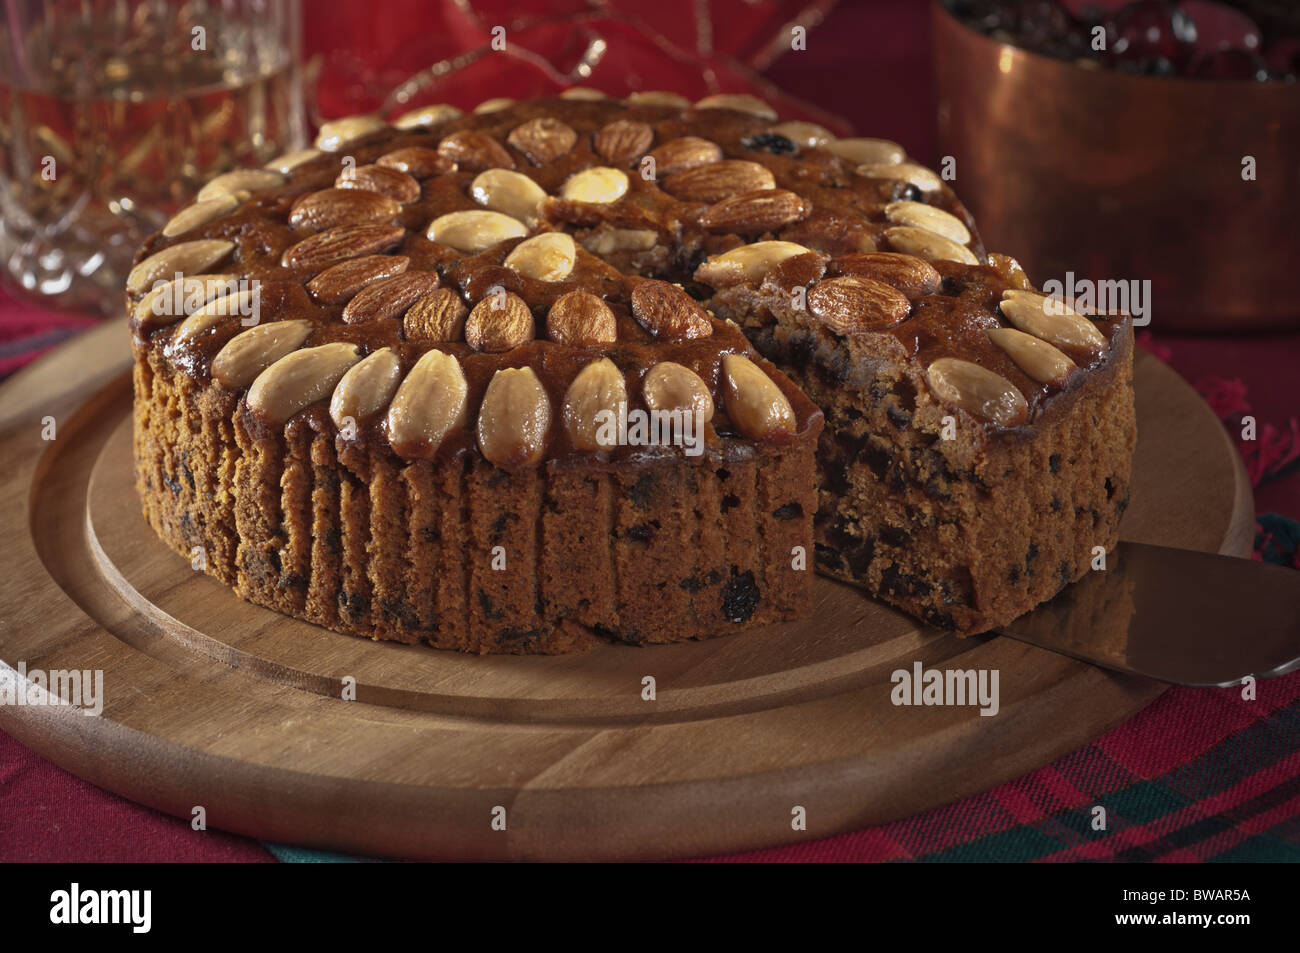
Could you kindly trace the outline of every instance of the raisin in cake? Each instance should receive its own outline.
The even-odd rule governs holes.
[[[204,551],[207,570],[249,600],[342,632],[477,652],[564,652],[602,640],[671,643],[808,613],[812,552],[821,568],[940,626],[979,632],[1031,608],[1085,571],[1093,545],[1113,546],[1132,454],[1131,331],[1123,317],[1096,321],[1044,305],[1012,260],[985,254],[969,216],[940,179],[884,140],[837,139],[813,123],[783,122],[752,97],[716,96],[693,105],[671,94],[643,93],[621,100],[577,96],[485,105],[469,115],[447,106],[424,107],[390,122],[358,116],[326,124],[312,149],[214,179],[142,249],[127,284],[135,353],[135,450],[138,485],[148,522],[178,552]],[[661,421],[663,440],[648,439],[636,416]]]

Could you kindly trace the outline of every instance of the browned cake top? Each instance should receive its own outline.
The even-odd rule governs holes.
[[[887,334],[927,368],[935,394],[997,426],[1017,426],[1075,370],[1103,361],[1108,336],[1079,316],[1047,314],[1012,259],[986,255],[969,216],[935,173],[908,161],[897,144],[875,139],[839,139],[810,123],[780,123],[765,105],[748,97],[717,97],[692,105],[667,94],[642,94],[626,101],[555,98],[500,105],[465,116],[450,107],[427,107],[388,123],[368,116],[327,123],[314,149],[216,178],[144,248],[127,284],[137,341],[198,378],[245,395],[254,417],[277,427],[322,400],[345,439],[383,441],[408,459],[475,444],[493,462],[513,468],[572,453],[635,453],[595,440],[593,418],[600,409],[691,410],[706,420],[709,443],[775,444],[816,435],[821,414],[780,372],[756,356],[737,327],[707,310],[714,293],[739,286],[792,297],[814,320],[841,335]]]

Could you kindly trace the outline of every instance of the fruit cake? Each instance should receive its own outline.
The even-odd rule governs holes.
[[[1085,572],[1094,546],[1113,546],[1132,455],[1131,330],[1123,315],[1094,320],[1035,293],[1014,260],[986,253],[969,215],[941,179],[883,139],[838,139],[814,123],[784,122],[752,96],[714,96],[694,104],[669,93],[639,93],[620,101],[576,90],[559,98],[488,102],[467,115],[447,105],[421,108],[391,121],[363,115],[326,123],[313,148],[215,178],[141,249],[126,288],[133,335],[136,477],[147,520],[165,541],[249,600],[342,632],[481,653],[560,653],[611,639],[640,645],[703,637],[807,614],[813,564],[940,627],[978,633],[1024,612]]]

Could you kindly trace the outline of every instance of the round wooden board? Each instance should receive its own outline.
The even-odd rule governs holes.
[[[105,701],[99,718],[67,705],[0,706],[0,727],[61,766],[105,788],[186,819],[202,805],[209,826],[274,841],[392,857],[598,859],[705,855],[808,840],[905,816],[999,784],[1077,748],[1153,700],[1162,686],[1112,674],[1005,638],[960,639],[922,629],[850,587],[818,579],[813,618],[695,644],[648,648],[612,646],[569,657],[474,657],[346,637],[246,604],[161,545],[141,518],[131,476],[129,350],[125,329],[107,325],[77,339],[0,388],[0,517],[7,539],[0,565],[0,676],[14,678],[16,669],[102,669]],[[1229,439],[1214,415],[1173,371],[1143,353],[1136,368],[1141,439],[1125,538],[1206,551],[1248,554],[1253,525],[1249,486]],[[893,706],[889,675],[920,660],[926,667],[997,669],[1000,674],[1000,712],[983,718],[975,708]],[[806,809],[807,831],[792,830],[793,807]],[[656,679],[657,700],[642,700],[644,677]],[[347,678],[356,679],[357,701],[340,698]],[[57,423],[56,440],[41,437],[47,416]],[[506,831],[491,825],[497,807],[505,808]]]

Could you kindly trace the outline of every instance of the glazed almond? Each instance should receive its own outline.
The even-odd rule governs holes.
[[[398,455],[408,459],[430,458],[434,455],[448,434],[465,423],[468,397],[468,384],[458,361],[453,355],[432,349],[421,357],[402,381],[391,401],[386,418],[386,428],[392,448]]]
[[[885,234],[890,244],[896,251],[931,261],[952,261],[964,264],[978,265],[979,261],[973,253],[963,245],[934,232],[910,226],[896,226],[887,229]]]
[[[680,287],[663,281],[648,279],[638,283],[631,294],[631,310],[638,323],[657,339],[679,341],[705,337],[712,335],[712,324],[707,311]]]
[[[662,180],[662,189],[682,201],[709,203],[715,203],[736,195],[775,188],[775,180],[770,170],[760,164],[746,160],[725,159],[716,162],[674,173]]]
[[[228,194],[220,194],[212,198],[197,202],[183,209],[171,218],[162,229],[162,234],[166,237],[174,237],[210,222],[230,212],[239,205],[239,201],[235,196]]]
[[[735,354],[728,354],[723,356],[723,370],[726,410],[731,421],[744,436],[757,441],[793,433],[796,427],[795,415],[789,401],[767,374],[747,357]]]
[[[1001,312],[1014,327],[1058,347],[1077,348],[1099,351],[1106,349],[1106,339],[1093,323],[1062,301],[1029,291],[1009,290],[1004,292],[1000,307]]]
[[[782,241],[763,241],[742,246],[708,259],[697,268],[694,276],[696,280],[716,287],[727,287],[744,282],[757,282],[780,263],[794,256],[808,254],[810,249],[797,243]]]
[[[403,317],[404,337],[409,341],[420,343],[443,343],[463,340],[464,324],[468,309],[457,292],[449,288],[440,288],[419,299],[408,309]]]
[[[134,310],[134,319],[141,329],[147,331],[159,327],[172,324],[199,309],[215,298],[230,294],[239,288],[240,278],[234,273],[193,275],[156,284],[137,304]]]
[[[388,406],[401,380],[400,361],[392,348],[384,348],[374,352],[350,368],[338,382],[330,402],[330,415],[337,427],[346,428],[349,419],[354,426],[370,418]]]
[[[568,388],[562,408],[562,421],[570,441],[577,450],[590,451],[608,449],[596,439],[602,427],[601,412],[617,414],[621,405],[625,406],[628,398],[626,385],[623,375],[609,358],[599,358],[582,369]]]
[[[616,166],[626,166],[638,159],[651,147],[654,137],[653,131],[649,125],[643,122],[628,120],[615,120],[602,127],[594,136],[593,145],[595,152],[606,162]]]
[[[543,165],[568,153],[575,144],[577,136],[572,127],[557,119],[545,117],[528,120],[513,129],[507,138],[509,144],[520,151],[535,165]]]
[[[549,309],[546,322],[547,337],[552,341],[572,347],[589,347],[614,342],[617,338],[617,328],[615,316],[607,304],[595,295],[582,291],[572,291],[558,298]]]
[[[777,116],[776,112],[768,103],[750,94],[715,94],[699,100],[694,104],[696,109],[723,109],[750,114],[764,119],[775,120]]]
[[[386,127],[386,123],[375,115],[355,115],[325,122],[320,128],[315,143],[317,149],[327,152],[337,152],[347,143],[370,134]]]
[[[944,403],[962,408],[973,415],[1003,427],[1015,427],[1024,423],[1028,415],[1027,401],[1018,389],[1002,376],[971,362],[955,358],[940,358],[932,363],[926,371],[926,379],[935,395]]]
[[[373,282],[356,295],[343,310],[342,319],[347,325],[384,320],[399,317],[418,299],[438,288],[439,280],[436,273],[424,271],[407,272]]]
[[[307,283],[306,288],[316,302],[324,304],[346,303],[369,284],[404,273],[409,266],[410,258],[398,255],[364,255],[341,262],[319,273]]]
[[[689,410],[694,420],[702,425],[712,420],[715,411],[714,402],[706,384],[695,372],[681,364],[669,361],[656,363],[646,374],[642,383],[642,395],[650,410],[669,412],[676,410]]]
[[[480,449],[486,459],[506,469],[515,469],[536,465],[544,454],[551,421],[551,408],[547,393],[531,367],[499,369],[488,384],[480,410],[476,429]]]
[[[131,293],[139,294],[149,289],[159,280],[173,280],[177,274],[183,275],[203,273],[227,258],[235,247],[233,242],[222,239],[201,239],[174,244],[151,255],[132,268],[127,277],[126,286]]]
[[[367,190],[335,187],[310,193],[297,200],[290,211],[289,223],[293,229],[322,230],[337,227],[391,222],[401,211],[401,204],[391,197]]]
[[[394,127],[403,130],[425,128],[458,118],[462,115],[461,110],[453,106],[445,104],[434,104],[411,110],[397,117],[392,123]]]
[[[986,331],[989,338],[1011,358],[1022,371],[1039,383],[1061,384],[1077,366],[1068,356],[1044,340],[1013,328],[997,328]]]
[[[503,169],[490,169],[479,174],[471,184],[469,193],[475,202],[488,209],[510,216],[529,226],[536,224],[538,206],[547,197],[546,193],[534,180],[520,173]]]
[[[477,351],[496,353],[507,351],[534,339],[534,322],[531,311],[523,300],[513,293],[502,292],[490,294],[475,305],[465,322],[465,341]]]
[[[282,424],[299,411],[329,396],[346,371],[361,359],[356,345],[349,343],[330,343],[314,347],[293,351],[272,364],[259,374],[248,391],[247,400],[249,407],[274,424]]]
[[[875,138],[844,138],[826,142],[823,146],[827,151],[859,165],[867,164],[896,165],[904,161],[906,153],[902,146],[890,140]]]
[[[607,167],[593,167],[576,173],[564,183],[561,192],[563,198],[572,201],[594,204],[610,204],[618,201],[627,193],[629,186],[628,176],[620,170]]]
[[[407,204],[420,199],[421,191],[419,183],[410,175],[395,168],[376,164],[345,168],[335,180],[335,187],[339,189],[363,190],[383,195],[401,204]]]
[[[211,367],[211,375],[216,382],[227,389],[237,389],[249,385],[269,366],[291,352],[298,349],[311,333],[312,324],[304,320],[286,320],[260,324],[237,335],[227,342],[214,358]]]
[[[283,267],[322,270],[327,266],[346,259],[350,259],[383,251],[397,245],[405,237],[405,230],[399,226],[369,224],[365,225],[345,225],[329,228],[311,236],[285,250],[281,257],[281,263]]]
[[[886,219],[897,225],[912,226],[938,234],[959,244],[967,244],[971,239],[970,232],[964,223],[954,215],[936,207],[913,201],[897,201],[886,205],[885,210]]]
[[[496,211],[467,210],[448,213],[433,220],[428,227],[426,235],[432,241],[447,245],[463,253],[477,253],[509,239],[524,237],[528,232],[527,227],[516,218]]]
[[[196,197],[196,202],[202,202],[228,195],[242,202],[254,193],[274,188],[286,181],[284,175],[276,171],[265,169],[237,169],[219,176],[209,181],[199,192]]]
[[[562,281],[570,275],[574,268],[576,257],[576,247],[571,235],[559,232],[549,232],[526,239],[514,248],[504,261],[504,266],[516,271],[526,277],[541,281]]]
[[[822,280],[814,285],[807,295],[808,310],[830,329],[840,334],[882,330],[895,326],[908,318],[912,305],[904,293],[889,285],[873,279],[850,275]]]

